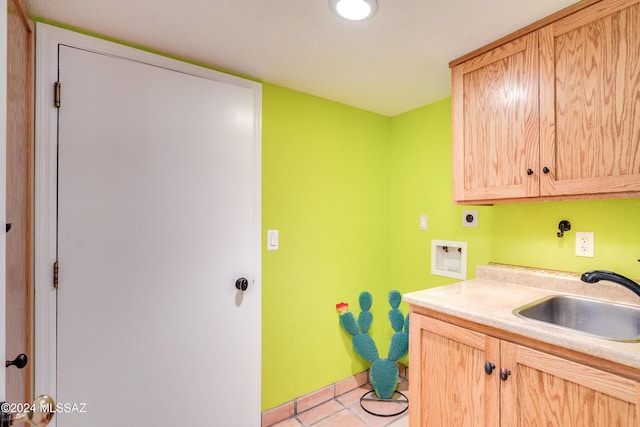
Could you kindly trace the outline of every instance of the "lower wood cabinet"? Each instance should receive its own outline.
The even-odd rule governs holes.
[[[607,426],[636,427],[640,425],[640,385],[638,381],[558,357],[514,342],[503,340],[450,323],[412,312],[411,317],[410,356],[410,408],[409,423],[411,427],[476,426],[480,427],[503,426],[555,426],[596,427]]]

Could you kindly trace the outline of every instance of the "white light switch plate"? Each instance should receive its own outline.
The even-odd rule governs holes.
[[[278,230],[268,230],[267,237],[267,250],[272,251],[278,250],[279,248],[279,234]]]

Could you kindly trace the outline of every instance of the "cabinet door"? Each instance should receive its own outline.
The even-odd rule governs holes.
[[[501,426],[560,426],[593,427],[610,426],[631,427],[640,425],[640,385],[631,380],[521,346],[503,341],[501,345],[502,366],[510,368],[512,374],[502,383]]]
[[[410,358],[412,365],[410,372],[410,407],[409,422],[411,427],[423,427],[427,426],[442,427],[456,427],[465,426],[490,427],[499,425],[499,364],[500,341],[494,338],[424,316],[412,313],[411,318]],[[494,372],[489,375],[484,371],[486,361],[496,365]]]
[[[556,22],[540,30],[541,167],[547,167],[549,171],[541,179],[541,195],[566,195],[640,191],[640,0],[605,0]]]
[[[459,65],[452,69],[453,141],[453,201],[486,200],[537,196],[539,192],[539,153],[538,52],[538,34],[536,32],[524,36]]]

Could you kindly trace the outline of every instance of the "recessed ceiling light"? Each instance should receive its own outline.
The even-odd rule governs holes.
[[[373,16],[376,12],[378,8],[377,1],[375,0],[329,0],[330,7],[334,13],[343,18],[348,20],[357,21],[364,20]]]

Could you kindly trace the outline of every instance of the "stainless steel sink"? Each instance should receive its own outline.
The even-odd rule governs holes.
[[[543,298],[515,309],[514,314],[525,319],[538,322],[568,330],[608,340],[619,341],[640,342],[640,307],[573,296],[557,295]]]

